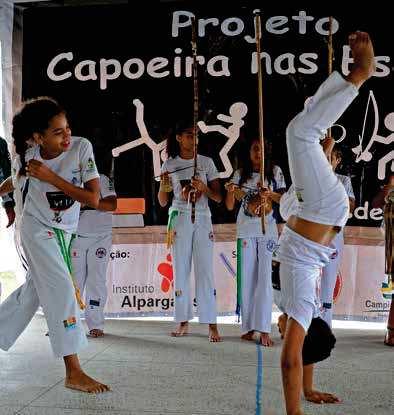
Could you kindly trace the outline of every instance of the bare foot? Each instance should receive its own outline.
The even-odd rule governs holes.
[[[362,84],[374,74],[376,68],[375,63],[373,46],[368,33],[358,31],[349,35],[349,45],[351,49],[354,62],[353,66],[347,78],[347,80],[359,88]]]
[[[333,394],[325,393],[313,390],[312,390],[308,392],[304,392],[305,399],[308,401],[319,404],[328,403],[339,403],[340,399],[334,395]]]
[[[104,334],[103,330],[97,329],[91,329],[88,334],[89,337],[97,338],[98,337],[103,337],[104,335]]]
[[[261,345],[267,347],[271,347],[275,344],[274,343],[270,337],[268,333],[260,333],[259,331],[259,337]]]
[[[188,334],[188,330],[189,324],[187,320],[186,322],[182,322],[180,323],[175,331],[171,332],[171,336],[174,337],[180,337],[185,336]]]
[[[241,339],[244,340],[249,341],[258,342],[262,345],[268,347],[270,347],[274,345],[274,343],[270,337],[268,333],[265,333],[257,331],[249,331],[241,336]]]
[[[217,324],[209,324],[209,341],[212,342],[221,342],[222,340],[220,336],[218,331]]]
[[[248,332],[241,335],[241,339],[247,341],[254,341],[253,336],[254,331],[252,330],[253,331],[248,331]]]
[[[288,318],[286,314],[281,314],[278,319],[277,326],[282,339],[283,339],[286,331],[287,321]]]
[[[88,393],[92,393],[96,394],[105,392],[110,391],[110,387],[93,379],[88,376],[81,370],[77,371],[74,371],[66,377],[65,382],[65,387],[76,390]]]

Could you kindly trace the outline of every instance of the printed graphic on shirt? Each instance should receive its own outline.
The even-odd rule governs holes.
[[[87,170],[85,171],[90,172],[95,171],[96,168],[94,160],[91,158],[89,158],[87,162]]]
[[[277,242],[275,240],[271,239],[269,240],[268,241],[266,246],[268,251],[274,253],[276,250],[278,246]]]
[[[257,215],[253,215],[249,210],[249,206],[251,202],[255,202],[256,199],[255,198],[259,195],[259,191],[257,190],[249,190],[242,200],[242,206],[244,214],[249,217],[253,217]]]
[[[72,198],[62,192],[46,192],[46,196],[50,207],[55,213],[52,221],[58,223],[62,222],[61,212],[66,210],[70,208],[75,202]]]
[[[112,179],[108,179],[108,190],[110,191],[114,191],[115,189],[114,185],[114,181]]]
[[[303,202],[303,200],[301,191],[297,190],[295,192],[297,199],[299,202]]]

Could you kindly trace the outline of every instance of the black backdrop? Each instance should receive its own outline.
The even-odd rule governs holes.
[[[217,55],[227,56],[230,76],[212,76],[203,65],[199,70],[200,118],[215,124],[217,113],[228,114],[230,105],[239,101],[247,104],[248,110],[240,138],[229,154],[234,164],[245,139],[257,134],[257,76],[251,73],[251,57],[256,45],[247,42],[243,36],[253,34],[253,11],[257,3],[246,1],[225,2],[159,1],[146,0],[139,2],[113,2],[68,6],[61,2],[28,3],[20,6],[23,26],[16,21],[16,30],[23,30],[22,97],[26,98],[48,94],[59,100],[67,109],[74,135],[87,136],[100,151],[106,151],[139,137],[133,100],[139,98],[145,106],[145,120],[150,136],[157,142],[163,140],[179,119],[191,118],[193,109],[192,94],[192,79],[184,74],[184,58],[191,55],[190,27],[180,28],[178,37],[172,36],[174,11],[191,11],[199,18],[218,18],[219,26],[207,25],[205,36],[198,38],[198,52],[208,60]],[[346,137],[340,145],[345,155],[341,168],[343,173],[351,175],[358,206],[368,205],[384,181],[377,178],[378,161],[393,149],[393,144],[374,143],[371,148],[372,160],[358,162],[352,149],[358,145],[366,114],[363,148],[370,142],[375,124],[372,100],[367,110],[368,98],[371,90],[376,100],[379,112],[378,134],[385,137],[394,133],[384,126],[385,115],[394,112],[392,62],[394,57],[392,37],[388,35],[392,23],[390,15],[383,5],[374,9],[360,8],[356,14],[335,6],[301,8],[272,2],[262,8],[263,37],[262,48],[272,60],[271,74],[264,74],[265,137],[272,146],[274,160],[282,167],[289,183],[285,137],[285,129],[288,122],[301,108],[306,97],[312,93],[327,74],[327,39],[315,28],[318,21],[332,14],[339,24],[339,30],[334,34],[335,68],[341,70],[347,36],[353,30],[365,30],[371,33],[379,60],[378,75],[362,88],[359,96],[339,122],[346,130]],[[147,203],[146,224],[162,224],[166,222],[166,211],[159,208],[155,198],[158,184],[153,178],[152,153],[145,145],[121,154],[116,162],[115,177],[117,191],[120,196],[145,197]],[[139,58],[145,65],[144,73],[137,79],[128,79],[123,73],[100,87],[100,80],[79,81],[74,74],[74,68],[80,61],[89,60],[95,62],[95,72],[99,78],[100,59],[116,59],[122,66],[129,58]],[[200,152],[213,158],[219,170],[224,170],[218,154],[226,139],[218,133],[200,134]],[[48,65],[56,55],[71,52],[73,60],[62,59],[53,71],[58,75],[71,71],[71,77],[61,81],[53,81],[47,74]],[[170,63],[158,72],[169,71],[168,75],[156,79],[147,73],[147,62],[156,57],[166,57]],[[282,34],[271,33],[264,28],[267,20],[274,16],[284,16],[289,20],[276,28],[289,30]],[[235,218],[221,206],[213,206],[213,219],[215,223],[231,222]],[[352,218],[348,223],[353,225],[376,226],[381,223],[377,220]],[[173,66],[175,56],[181,59],[182,76],[175,76]],[[305,34],[300,21],[301,10],[310,18],[305,24]],[[213,67],[220,75],[220,59]],[[240,21],[245,26],[241,34],[229,36],[242,28]],[[232,17],[238,18],[231,24],[225,20]],[[294,71],[288,62],[294,57]],[[86,76],[89,69],[85,66],[81,72]],[[334,134],[340,134],[340,129],[335,127]],[[394,130],[394,122],[387,125]]]

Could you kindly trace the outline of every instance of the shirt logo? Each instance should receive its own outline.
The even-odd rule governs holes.
[[[89,158],[87,164],[87,171],[91,171],[95,169],[95,163],[93,159],[91,158]]]
[[[112,179],[109,179],[109,183],[108,187],[110,191],[114,191],[114,183]]]
[[[266,246],[268,251],[274,253],[278,246],[277,244],[274,240],[270,239],[270,241],[269,239]]]
[[[295,191],[296,196],[298,201],[301,202],[303,202],[302,193],[299,191]]]

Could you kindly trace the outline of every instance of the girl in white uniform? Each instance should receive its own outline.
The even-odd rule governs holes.
[[[72,247],[72,257],[75,279],[82,294],[85,290],[85,301],[86,305],[85,314],[86,321],[89,331],[89,336],[94,337],[100,337],[104,335],[104,308],[107,298],[107,293],[106,278],[110,252],[112,244],[112,212],[117,208],[117,201],[113,183],[109,177],[110,165],[107,169],[101,167],[102,162],[108,162],[104,157],[97,157],[97,164],[100,172],[100,201],[97,209],[93,209],[88,206],[84,206],[81,210],[78,224],[77,237],[74,241]],[[101,174],[103,171],[107,174]]]
[[[213,233],[210,210],[208,204],[208,198],[220,203],[222,197],[220,191],[219,174],[211,158],[200,155],[197,156],[197,177],[193,177],[193,164],[194,150],[193,129],[188,126],[178,125],[175,136],[169,136],[167,143],[167,151],[169,158],[163,163],[161,184],[158,194],[158,199],[161,206],[166,206],[169,201],[169,189],[162,185],[169,180],[172,186],[173,196],[172,204],[169,213],[169,231],[173,236],[172,254],[175,280],[175,320],[178,324],[177,328],[172,334],[175,338],[188,334],[188,323],[193,317],[193,301],[190,290],[190,278],[191,266],[193,260],[196,289],[196,299],[199,318],[200,323],[209,324],[209,338],[211,342],[221,341],[217,328],[216,296],[213,272]],[[188,201],[190,188],[189,183],[197,192],[195,224],[191,220],[191,205]]]
[[[109,387],[96,381],[85,374],[80,366],[77,354],[81,349],[87,346],[87,340],[80,321],[76,293],[71,276],[70,242],[78,224],[80,202],[97,208],[99,196],[99,182],[91,145],[85,138],[72,137],[65,112],[52,98],[40,97],[24,103],[20,111],[13,117],[13,135],[15,147],[20,161],[17,173],[19,177],[28,176],[23,189],[24,206],[21,224],[21,236],[22,244],[29,266],[29,277],[25,284],[12,293],[0,307],[0,348],[7,350],[11,347],[33,317],[39,305],[42,305],[49,329],[49,337],[55,357],[63,357],[66,369],[65,387],[92,393],[108,391]]]
[[[348,37],[354,60],[354,64],[346,80],[337,72],[333,72],[306,104],[305,109],[289,123],[287,130],[287,144],[291,177],[299,204],[296,215],[291,215],[280,238],[279,254],[281,263],[280,270],[280,277],[283,306],[289,318],[286,329],[281,362],[283,383],[287,414],[301,414],[301,391],[303,383],[307,379],[311,380],[313,375],[313,365],[305,366],[303,372],[302,351],[304,339],[315,312],[315,290],[321,267],[325,266],[333,252],[329,245],[337,233],[347,222],[349,211],[349,201],[343,185],[335,175],[319,143],[320,138],[325,136],[326,130],[334,124],[358,94],[358,89],[373,73],[375,68],[373,50],[368,34],[357,32]],[[333,395],[304,389],[304,393],[308,400],[324,402],[338,402],[338,398]],[[307,382],[311,387],[313,382]]]
[[[259,140],[252,140],[241,169],[236,170],[231,180],[231,184],[227,186],[226,205],[229,210],[233,210],[235,203],[234,191],[238,188],[246,193],[242,200],[237,217],[237,282],[238,297],[241,308],[243,340],[254,340],[257,331],[261,344],[265,346],[272,346],[274,342],[270,339],[273,294],[271,277],[272,271],[272,255],[277,246],[278,236],[276,221],[272,210],[266,217],[266,225],[265,234],[262,233],[261,218],[257,216],[252,216],[247,210],[247,200],[260,192],[260,178],[261,150]],[[264,187],[272,192],[283,191],[286,187],[282,171],[278,166],[273,166]]]
[[[321,316],[331,328],[332,327],[333,305],[333,299],[338,270],[342,256],[344,245],[344,228],[342,228],[331,242],[330,247],[334,249],[334,252],[330,259],[329,263],[323,268],[322,273],[320,292],[321,308]],[[335,173],[338,178],[344,187],[349,199],[350,212],[353,212],[355,204],[355,198],[350,177],[336,173]],[[335,146],[331,154],[331,163],[334,173],[342,158],[342,152]]]

